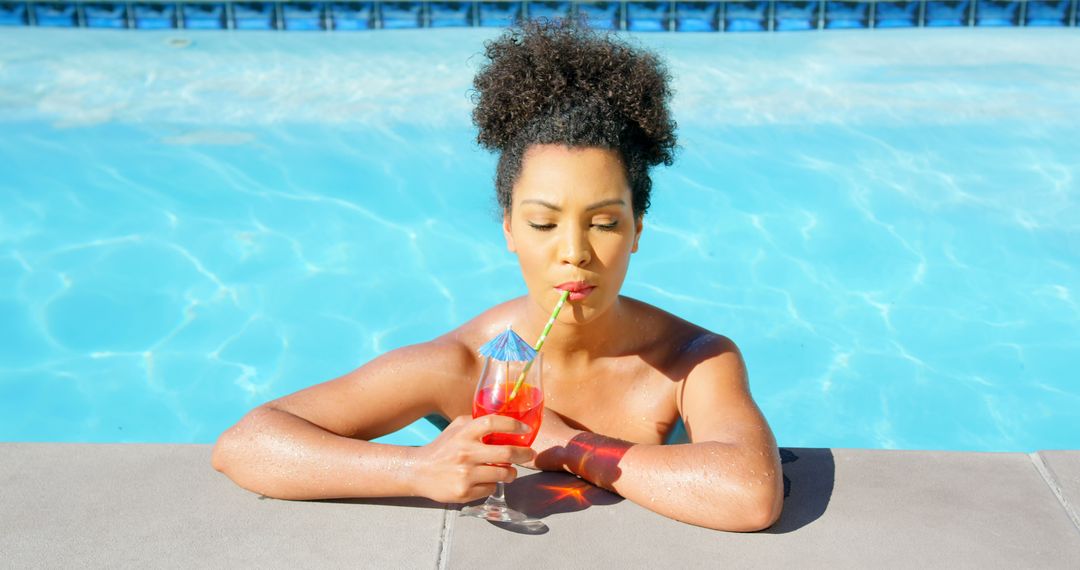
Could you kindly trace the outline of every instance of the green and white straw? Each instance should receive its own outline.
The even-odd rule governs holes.
[[[563,291],[563,292],[543,330],[535,346],[534,347],[538,356],[549,333],[557,317],[569,296],[570,291]],[[526,375],[535,361],[535,357],[527,362],[519,376],[516,383],[507,400],[509,401],[514,399],[524,382]]]

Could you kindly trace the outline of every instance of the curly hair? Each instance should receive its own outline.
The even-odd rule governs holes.
[[[586,26],[583,20],[566,19],[549,21],[528,21],[485,44],[485,62],[473,80],[473,122],[478,128],[477,142],[485,149],[500,153],[496,176],[496,193],[501,210],[510,211],[512,187],[520,172],[525,151],[535,144],[562,144],[569,147],[596,147],[614,150],[620,155],[631,190],[633,211],[638,218],[648,210],[652,184],[648,169],[659,164],[672,165],[676,141],[676,124],[667,108],[671,97],[670,76],[662,61],[652,52],[627,45],[612,34],[598,34]]]

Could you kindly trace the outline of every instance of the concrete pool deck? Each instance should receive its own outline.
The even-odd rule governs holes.
[[[718,532],[675,522],[567,475],[526,471],[507,489],[510,504],[542,519],[546,526],[532,534],[515,533],[478,519],[458,518],[456,506],[409,499],[290,502],[263,498],[239,488],[210,467],[210,446],[192,445],[0,443],[0,560],[8,567],[250,567],[469,568],[499,566],[520,568],[723,567],[907,567],[1080,568],[1080,451],[1047,451],[1035,453],[970,453],[791,448],[783,451],[785,475],[790,482],[783,516],[773,528],[754,535]]]

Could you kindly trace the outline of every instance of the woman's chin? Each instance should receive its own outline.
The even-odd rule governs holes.
[[[597,307],[590,303],[568,303],[560,313],[558,320],[562,324],[581,325],[587,324],[593,321],[604,312],[605,307]]]
[[[565,325],[582,325],[590,323],[612,307],[614,300],[602,299],[593,292],[583,299],[575,301],[568,300],[560,311],[556,321]],[[548,317],[558,299],[552,301],[548,295],[530,295],[536,307]]]

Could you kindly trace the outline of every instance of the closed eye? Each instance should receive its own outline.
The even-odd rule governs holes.
[[[528,222],[528,225],[532,228],[538,231],[543,231],[545,232],[553,230],[556,226],[556,224],[550,223],[544,224],[540,224],[532,222]],[[618,221],[605,224],[591,224],[591,227],[603,231],[615,231],[618,226]]]

